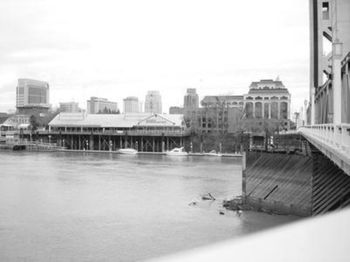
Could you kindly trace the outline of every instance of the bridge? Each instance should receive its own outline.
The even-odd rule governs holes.
[[[285,145],[294,144],[296,154],[277,152],[247,152],[244,164],[242,190],[245,203],[259,210],[265,210],[280,213],[293,214],[303,216],[312,216],[343,208],[350,205],[350,0],[309,0],[310,8],[310,72],[309,103],[303,126],[298,128],[299,135],[285,135]]]
[[[350,2],[345,0],[322,1],[316,0],[310,0],[311,57],[310,66],[310,100],[308,120],[308,125],[300,128],[299,131],[308,141],[332,161],[348,175],[350,176]],[[327,50],[327,45],[331,46],[331,50]]]

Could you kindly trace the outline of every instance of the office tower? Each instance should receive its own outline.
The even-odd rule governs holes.
[[[91,97],[90,100],[87,101],[87,113],[90,114],[110,114],[117,113],[119,112],[118,107],[116,102],[109,101],[105,98]]]
[[[127,97],[123,100],[124,104],[124,108],[123,112],[126,113],[140,113],[142,111],[141,108],[141,103],[139,101],[137,97],[131,96],[129,97]]]
[[[79,112],[82,110],[79,108],[79,104],[76,102],[61,102],[60,104],[59,111],[61,112],[65,112],[74,113]]]
[[[145,101],[145,112],[148,113],[162,113],[162,107],[161,96],[159,92],[160,91],[148,91]]]
[[[39,109],[48,110],[49,106],[49,84],[46,82],[37,80],[29,79],[18,79],[18,83],[16,89],[16,106],[18,111],[26,111],[34,109]]]
[[[194,110],[198,108],[199,106],[199,98],[195,88],[188,88],[187,91],[186,95],[184,97],[184,110]]]

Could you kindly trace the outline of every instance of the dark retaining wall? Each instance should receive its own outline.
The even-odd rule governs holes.
[[[319,151],[309,144],[303,154],[295,154],[260,152],[247,152],[245,159],[246,168],[243,168],[243,181],[242,186],[243,198],[246,203],[254,208],[259,210],[281,214],[289,214],[301,216],[306,216],[322,214],[334,210],[343,208],[350,205],[350,177],[336,165]]]
[[[245,191],[243,188],[246,203],[256,208],[264,211],[282,214],[292,214],[302,216],[307,216],[311,215],[312,196],[312,176],[313,166],[311,157],[278,153],[254,152],[249,152],[247,155],[247,166],[245,171],[243,171],[243,179],[245,183]]]

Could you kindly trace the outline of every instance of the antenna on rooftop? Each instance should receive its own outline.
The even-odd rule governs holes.
[[[275,81],[280,81],[280,79],[279,75],[277,76]]]

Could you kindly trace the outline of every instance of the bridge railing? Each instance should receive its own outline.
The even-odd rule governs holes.
[[[342,124],[338,125],[330,124],[320,124],[316,125],[313,125],[300,127],[299,130],[302,133],[313,138],[326,145],[333,148],[339,152],[346,155],[346,156],[350,156],[350,124]]]

